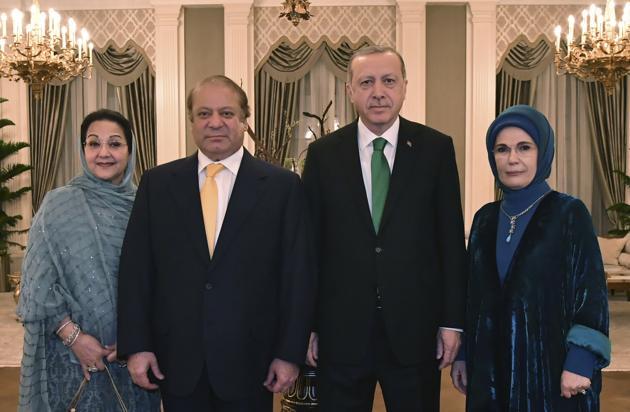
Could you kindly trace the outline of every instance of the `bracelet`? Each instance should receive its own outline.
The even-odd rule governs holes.
[[[73,322],[74,329],[73,330],[63,341],[63,345],[67,347],[71,347],[76,341],[81,331],[81,330],[80,326],[76,323]]]
[[[72,320],[69,320],[64,323],[56,330],[55,334],[59,335],[59,334],[68,324],[73,323]]]

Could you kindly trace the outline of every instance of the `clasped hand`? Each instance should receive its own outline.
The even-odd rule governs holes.
[[[109,363],[115,361],[117,356],[116,345],[110,346],[104,346],[95,338],[88,334],[81,332],[72,346],[71,349],[76,357],[79,361],[85,378],[90,381],[90,370],[94,371],[94,367],[100,371],[106,369],[102,358],[106,358]]]

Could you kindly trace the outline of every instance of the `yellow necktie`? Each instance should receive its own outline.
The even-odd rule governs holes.
[[[221,163],[217,163],[206,165],[206,179],[200,193],[203,217],[207,241],[211,258],[213,256],[215,245],[217,219],[218,197],[218,189],[215,179],[215,175],[225,167]]]

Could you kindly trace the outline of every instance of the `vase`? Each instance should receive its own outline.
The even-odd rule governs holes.
[[[15,272],[7,275],[8,280],[11,288],[13,291],[13,298],[17,306],[21,289],[20,285],[21,281],[21,273],[19,272]]]
[[[316,385],[316,381],[317,379],[315,369],[308,367],[306,367],[300,374],[294,384],[287,393],[285,393],[281,402],[281,412],[310,412],[318,410],[318,405]]]

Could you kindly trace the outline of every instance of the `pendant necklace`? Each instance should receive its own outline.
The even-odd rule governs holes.
[[[515,232],[516,228],[516,223],[517,219],[525,214],[530,210],[542,199],[552,191],[548,191],[542,195],[538,198],[523,211],[515,215],[509,215],[503,207],[503,202],[501,202],[500,208],[503,213],[507,216],[510,221],[510,227],[508,233],[508,235],[505,240],[508,244],[511,240],[512,236]]]

